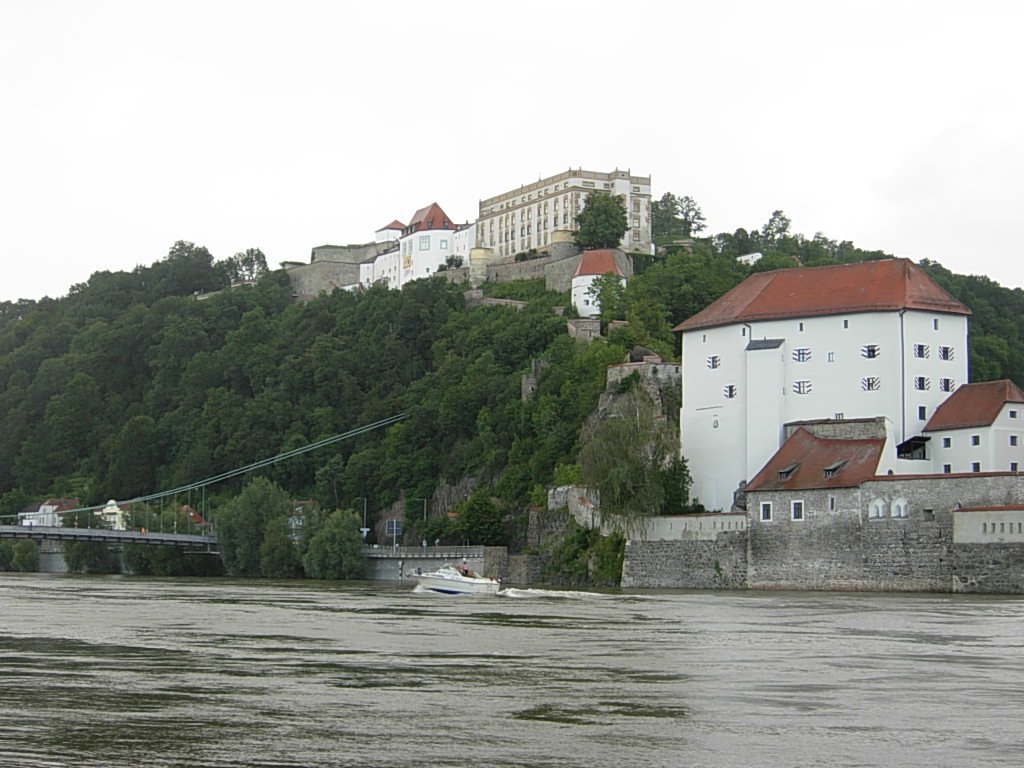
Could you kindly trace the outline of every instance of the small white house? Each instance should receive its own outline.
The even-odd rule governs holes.
[[[615,251],[611,249],[597,249],[584,251],[571,281],[571,297],[574,308],[581,317],[592,317],[600,314],[600,307],[598,298],[590,294],[590,289],[597,277],[604,275],[613,275],[624,285],[626,278],[615,258]]]
[[[939,473],[1018,472],[1024,464],[1024,393],[1019,386],[1008,380],[963,384],[938,408],[925,428],[933,472]]]

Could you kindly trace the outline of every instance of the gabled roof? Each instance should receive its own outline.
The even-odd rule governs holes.
[[[396,219],[390,223],[386,225],[375,230],[377,232],[385,230],[402,230],[406,227],[403,223]]]
[[[1024,391],[1012,381],[1005,379],[994,381],[973,383],[961,385],[936,409],[923,432],[986,426],[992,425],[1006,403],[1024,403]]]
[[[408,233],[423,230],[430,230],[453,229],[454,225],[447,215],[435,201],[427,206],[416,211],[407,228]]]
[[[897,311],[901,309],[914,309],[963,315],[971,314],[970,310],[934,282],[920,267],[905,259],[888,259],[852,264],[779,270],[754,274],[706,308],[677,326],[674,331],[685,331],[744,322],[877,311]]]
[[[620,277],[625,277],[615,259],[613,249],[598,249],[584,251],[573,277],[602,275],[611,273]]]
[[[799,427],[746,487],[747,491],[795,490],[855,487],[876,474],[885,441],[881,438],[861,439],[843,439],[818,437],[805,429]]]

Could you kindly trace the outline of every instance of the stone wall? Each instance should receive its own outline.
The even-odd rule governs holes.
[[[747,538],[745,532],[723,532],[713,540],[669,541],[627,541],[623,569],[622,586],[626,588],[740,589],[747,587]]]
[[[330,293],[335,289],[358,284],[359,280],[359,264],[330,261],[317,261],[312,263],[291,268],[287,272],[294,296],[301,301],[308,301],[323,293]]]

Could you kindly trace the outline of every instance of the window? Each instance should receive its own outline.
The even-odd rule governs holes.
[[[724,397],[727,399],[732,399],[736,397],[737,393],[737,389],[736,385],[731,384],[724,387]]]
[[[836,412],[834,415],[834,419],[837,421],[842,421],[844,418],[844,412]]]
[[[771,521],[772,517],[772,502],[762,502],[760,505],[760,521]]]
[[[848,319],[844,319],[843,322],[843,327],[844,329],[848,329],[849,327],[849,321]]]
[[[917,358],[928,358],[930,353],[929,346],[925,344],[914,344],[914,356]]]
[[[809,394],[812,389],[812,385],[810,381],[806,380],[798,380],[793,383],[793,391],[797,394]]]
[[[419,250],[424,251],[429,250],[430,246],[430,235],[419,236]]]
[[[804,324],[803,322],[799,322],[798,325],[798,330],[801,332],[805,331],[804,330]]]
[[[1018,472],[1018,462],[1011,462],[1010,465],[1010,471],[1013,472]]]
[[[939,330],[939,319],[934,317],[933,322],[933,330]]]
[[[973,462],[971,466],[972,467],[971,471],[977,473],[981,471],[981,466],[980,462]]]
[[[792,359],[797,362],[806,362],[811,360],[811,350],[808,348],[795,348],[792,354]]]
[[[831,351],[827,353],[827,362],[831,363],[835,362],[835,353]]]
[[[880,499],[874,499],[871,503],[869,509],[869,516],[872,518],[880,518],[884,516],[885,510],[885,503]]]
[[[829,478],[834,477],[845,464],[847,460],[841,460],[831,464],[823,469],[824,478]]]
[[[1009,444],[1012,448],[1018,446],[1018,436],[1014,434],[1009,436]]]
[[[979,446],[981,443],[980,439],[980,435],[972,435],[971,438],[971,445],[974,446]]]
[[[951,472],[951,465],[949,464],[943,464],[943,473],[946,474],[950,474]]]
[[[944,360],[948,361],[953,360],[955,356],[954,349],[949,346],[938,346],[938,355],[940,360]]]
[[[1016,410],[1011,409],[1008,414],[1010,419],[1017,419],[1018,417],[1018,411]]]
[[[928,390],[930,387],[930,381],[928,377],[920,376],[914,377],[914,388],[917,390]]]
[[[942,440],[942,447],[945,448],[950,448],[951,446],[951,437],[943,437]]]
[[[720,356],[715,355],[707,357],[707,367],[710,369],[715,369],[719,368],[720,364]]]
[[[802,520],[804,519],[804,501],[791,501],[791,519],[795,521]]]
[[[880,390],[880,377],[864,377],[861,381],[862,390],[867,391],[876,391]]]
[[[870,359],[876,358],[880,356],[880,349],[879,345],[873,344],[863,346],[861,351],[862,357]]]
[[[918,419],[924,421],[927,417],[927,410],[926,406],[918,406]]]
[[[836,498],[833,494],[828,497],[828,503],[829,511],[835,511],[836,505]]]
[[[940,382],[939,386],[941,391],[946,392],[952,392],[955,388],[955,380],[948,378],[940,378],[939,382]]]
[[[904,498],[899,498],[893,501],[890,509],[891,517],[896,518],[904,518],[908,517],[908,510],[909,506],[908,501]]]

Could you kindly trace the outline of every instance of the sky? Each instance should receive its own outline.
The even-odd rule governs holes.
[[[653,195],[690,195],[702,208],[710,233],[759,228],[779,209],[792,220],[791,232],[825,236],[916,260],[931,259],[958,273],[986,275],[1008,287],[1024,286],[1024,271],[1016,242],[1024,199],[1024,47],[1019,43],[1024,3],[873,0],[823,2],[734,0],[449,2],[219,1],[74,0],[0,0],[0,300],[62,296],[95,272],[129,270],[161,260],[178,239],[206,246],[217,260],[257,246],[273,267],[283,261],[308,262],[312,246],[372,241],[376,229],[435,201],[457,222],[476,219],[480,200],[570,168],[651,175]]]

